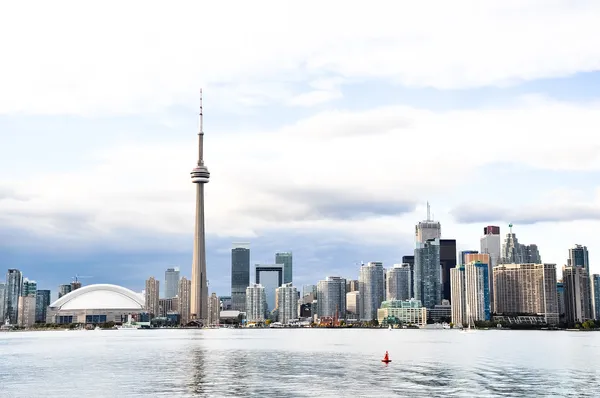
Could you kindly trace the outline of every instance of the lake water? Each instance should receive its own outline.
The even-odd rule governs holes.
[[[600,396],[600,332],[478,331],[470,334],[452,330],[287,329],[247,330],[208,330],[71,331],[0,333],[0,397],[131,397],[146,396],[183,397],[201,396],[214,397],[239,396],[314,397],[344,396],[367,397],[399,396],[422,397],[450,396],[473,397],[501,396],[522,397],[549,396]],[[393,362],[387,366],[380,362],[387,349]]]

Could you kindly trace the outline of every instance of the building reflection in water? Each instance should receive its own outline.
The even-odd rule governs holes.
[[[193,393],[198,394],[207,393],[208,389],[206,385],[208,380],[206,376],[206,351],[201,348],[197,348],[192,351],[193,376],[190,388]]]

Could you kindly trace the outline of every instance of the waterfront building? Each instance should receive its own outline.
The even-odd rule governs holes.
[[[468,324],[466,313],[465,277],[465,269],[464,265],[459,265],[459,266],[451,270],[451,293],[452,297],[451,304],[451,319],[454,324],[458,326]]]
[[[180,275],[180,270],[177,266],[172,268],[167,268],[165,272],[165,287],[164,298],[168,299],[176,297],[178,295]]]
[[[191,173],[191,180],[196,186],[196,209],[194,235],[193,254],[191,281],[190,318],[196,320],[205,325],[208,317],[208,290],[206,260],[205,229],[204,196],[204,190],[205,184],[209,182],[210,174],[204,162],[204,145],[202,94],[202,90],[200,90],[199,130],[198,135],[198,161]]]
[[[494,301],[493,278],[493,268],[500,263],[502,250],[500,234],[500,226],[486,226],[484,229],[484,233],[480,240],[480,253],[489,255],[490,257],[489,265],[488,269],[490,301],[492,312],[494,309],[493,305]]]
[[[283,266],[283,283],[285,284],[293,282],[293,259],[292,252],[280,252],[275,254],[275,264]]]
[[[385,290],[384,286],[385,274],[382,262],[370,262],[365,265],[362,265],[360,269],[359,279],[360,303],[360,319],[364,321],[371,321],[377,319],[377,310],[385,298]]]
[[[317,285],[317,299],[316,301],[317,309],[316,313],[319,318],[329,317],[341,319],[345,317],[346,311],[346,294],[345,290],[346,286],[346,281],[344,278],[333,276],[329,276],[324,280],[319,281]]]
[[[434,239],[423,243],[419,243],[415,251],[415,261],[414,272],[415,278],[413,283],[414,287],[415,297],[418,300],[427,308],[433,308],[436,304],[440,304],[442,299],[442,269],[440,265],[440,239]]]
[[[360,301],[360,292],[356,290],[357,291],[351,291],[346,293],[346,304],[347,318],[352,319],[359,319]]]
[[[246,318],[248,322],[252,322],[256,323],[265,321],[265,317],[267,310],[267,301],[265,289],[262,285],[258,284],[251,284],[246,290]]]
[[[70,324],[74,323],[89,324],[99,324],[109,322],[122,322],[127,319],[129,315],[140,317],[144,314],[145,310],[144,296],[120,286],[108,284],[95,284],[82,287],[67,294],[50,304],[47,313],[47,323]]]
[[[283,264],[262,265],[258,264],[255,267],[255,278],[256,284],[260,284],[264,288],[266,297],[267,311],[268,313],[276,309],[276,289],[283,284]]]
[[[595,320],[600,320],[600,274],[592,274],[591,277],[591,287],[592,309],[592,315]]]
[[[386,301],[395,300],[407,300],[411,298],[411,288],[412,282],[410,272],[410,268],[408,264],[396,264],[386,272]]]
[[[9,319],[9,324],[16,325],[18,321],[18,310],[19,298],[21,295],[23,284],[23,277],[21,272],[17,269],[8,269],[6,277],[5,310],[5,317]]]
[[[397,323],[416,325],[423,328],[427,323],[427,309],[423,306],[419,300],[411,299],[409,300],[396,300],[384,301],[381,306],[377,311],[377,319],[380,325],[390,319]]]
[[[450,322],[451,320],[452,311],[451,306],[449,300],[444,299],[441,304],[437,304],[432,308],[427,308],[427,323],[433,322],[434,323],[446,322]]]
[[[28,296],[20,296],[18,300],[18,320],[17,324],[21,327],[27,328],[32,326],[35,322],[36,304],[36,296],[26,295]]]
[[[296,287],[293,286],[292,283],[287,283],[279,287],[276,292],[278,299],[278,321],[283,324],[287,324],[294,320],[298,320],[298,298],[297,300],[298,293]]]
[[[457,259],[456,240],[452,239],[439,239],[440,249],[440,253],[441,275],[442,279],[441,283],[442,293],[442,300],[451,300],[450,285],[450,270],[456,267],[457,263]],[[439,302],[435,304],[441,304]]]
[[[6,317],[5,305],[7,288],[6,283],[2,282],[0,282],[0,326],[4,324]]]
[[[433,221],[430,215],[430,206],[427,202],[427,220],[422,221],[418,223],[415,227],[415,235],[417,244],[422,244],[430,240],[435,239],[441,239],[441,223]]]
[[[582,267],[589,275],[589,255],[587,247],[582,245],[576,244],[573,248],[569,249],[569,257],[567,261],[567,266]]]
[[[231,309],[244,312],[246,309],[246,289],[250,284],[250,249],[248,243],[238,243],[231,249],[231,298],[232,300]]]
[[[568,325],[572,327],[577,323],[582,323],[589,319],[593,319],[590,279],[588,272],[583,266],[565,266],[563,269],[563,280],[565,295],[565,320]]]
[[[561,279],[557,283],[557,300],[558,304],[559,320],[560,324],[565,322],[565,297],[564,284]]]
[[[413,298],[415,297],[414,288],[414,269],[415,259],[414,255],[404,255],[406,256],[402,256],[402,263],[404,264],[408,264],[410,271],[411,286],[410,287],[410,297]]]
[[[50,297],[51,293],[50,290],[37,290],[36,294],[35,315],[35,323],[46,323],[47,313],[47,308],[50,304]]]
[[[163,298],[158,300],[159,306],[157,317],[162,317],[166,318],[170,313],[178,313],[178,302],[179,300],[177,296],[172,298]]]
[[[154,317],[158,317],[160,313],[159,308],[160,307],[159,300],[159,281],[154,278],[155,277],[150,277],[145,284],[145,298],[146,310]]]
[[[208,299],[208,324],[213,326],[219,324],[220,316],[220,300],[214,291]]]
[[[27,297],[34,297],[36,296],[37,286],[37,282],[32,280],[30,280],[27,278],[23,278],[23,285],[21,295]]]
[[[60,298],[65,295],[71,292],[72,290],[72,285],[70,284],[63,284],[58,286],[58,298]]]
[[[488,274],[489,258],[489,254],[483,254],[487,261],[471,261],[465,265],[465,288],[466,310],[467,322],[486,321],[491,321],[491,316]]]
[[[186,278],[187,277],[182,277],[179,282],[178,299],[178,311],[180,315],[180,321],[182,325],[187,325],[191,320],[191,281]]]
[[[495,301],[494,305],[495,311],[498,315],[535,314],[545,316],[547,324],[557,324],[559,320],[558,308],[556,268],[556,264],[502,264],[494,268],[494,281]]]

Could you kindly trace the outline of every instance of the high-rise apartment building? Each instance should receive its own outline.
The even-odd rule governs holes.
[[[489,285],[489,292],[492,312],[494,309],[493,270],[496,265],[500,264],[501,260],[502,250],[500,234],[500,226],[485,226],[483,235],[480,240],[480,252],[483,254],[489,254],[490,258],[488,271]]]
[[[377,319],[377,310],[385,298],[385,290],[384,286],[385,274],[382,262],[370,262],[365,265],[362,265],[360,269],[359,280],[360,302],[360,319],[366,321],[371,321]]]
[[[414,287],[415,298],[421,302],[424,307],[433,309],[435,305],[441,304],[442,298],[442,268],[440,262],[440,239],[435,239],[418,244],[415,250],[415,259],[414,274],[415,278],[413,283]]]
[[[560,324],[565,322],[565,297],[564,284],[561,280],[557,282],[557,300],[558,304],[559,320]]]
[[[159,302],[159,281],[154,278],[155,277],[151,277],[146,281],[145,296],[145,306],[147,311],[154,317],[158,317],[160,313],[159,310],[160,307]]]
[[[58,286],[58,298],[60,298],[65,295],[71,292],[72,290],[72,285],[70,284],[63,284]]]
[[[467,264],[466,257],[467,255],[472,254],[478,254],[479,252],[475,250],[466,250],[464,251],[460,251],[459,254],[459,259],[460,261],[456,264],[459,265],[463,265]]]
[[[208,325],[218,325],[220,321],[220,300],[214,291],[208,299]]]
[[[344,278],[332,276],[329,276],[324,280],[319,281],[317,285],[317,314],[319,318],[328,317],[337,317],[340,319],[344,318],[346,313],[346,281]]]
[[[165,317],[169,314],[174,312],[178,312],[179,303],[178,302],[178,297],[175,297],[171,298],[160,298],[159,301],[159,313],[155,316]]]
[[[47,309],[50,304],[50,297],[51,293],[50,290],[37,290],[36,295],[35,323],[46,323]]]
[[[17,324],[22,327],[31,327],[35,323],[36,307],[36,297],[29,295],[27,296],[20,296],[18,300],[18,320]]]
[[[278,321],[283,324],[288,324],[290,321],[298,319],[298,293],[296,287],[293,286],[292,283],[287,283],[278,288],[276,292],[278,299]]]
[[[489,259],[489,254],[484,254],[487,258],[486,262],[476,261],[471,261],[465,265],[465,288],[466,310],[467,322],[486,321],[491,321],[491,316],[488,275]]]
[[[533,314],[544,315],[548,324],[557,324],[559,320],[557,292],[556,264],[502,264],[494,268],[494,302],[495,313],[508,315],[515,314]]]
[[[360,290],[359,289],[359,281],[357,280],[347,280],[346,285],[346,292],[351,292]]]
[[[587,247],[582,245],[576,244],[573,248],[569,249],[569,257],[567,261],[567,266],[572,266],[584,268],[587,273],[589,273],[589,255]]]
[[[231,249],[231,286],[232,308],[234,310],[245,312],[246,310],[246,289],[250,284],[250,249],[248,244],[235,244],[237,245]]]
[[[410,272],[410,268],[408,264],[396,264],[386,272],[386,301],[397,300],[409,300],[411,297],[411,290],[412,282]]]
[[[279,264],[283,265],[283,284],[292,283],[293,279],[293,259],[292,252],[280,252],[275,254],[275,263],[279,265]]]
[[[165,274],[165,291],[164,298],[168,299],[176,297],[178,295],[180,275],[180,268],[176,267],[166,269]]]
[[[590,277],[586,269],[582,266],[565,266],[563,269],[563,280],[565,296],[565,320],[568,325],[572,327],[577,323],[581,323],[593,318],[592,309],[592,301],[591,294]]]
[[[451,300],[450,287],[450,270],[456,267],[457,263],[457,257],[456,240],[452,239],[439,239],[440,247],[440,262],[442,269],[442,299],[450,301]]]
[[[466,306],[465,283],[465,269],[464,265],[460,265],[451,270],[451,294],[452,298],[451,303],[451,319],[454,324],[458,326],[463,325],[467,325],[468,321],[466,315]]]
[[[246,290],[246,316],[247,322],[265,322],[265,316],[267,311],[266,294],[265,290],[263,286],[259,284],[251,284]]]
[[[408,264],[410,271],[411,285],[410,290],[411,298],[415,298],[414,287],[414,269],[415,259],[414,255],[404,255],[406,256],[402,256],[402,263],[404,264]]]
[[[255,267],[255,278],[256,284],[260,284],[264,289],[267,302],[267,312],[272,312],[276,307],[276,289],[283,284],[283,277],[284,265],[280,264],[264,265],[257,264]]]
[[[178,299],[178,311],[180,315],[180,321],[182,325],[186,325],[190,322],[191,318],[191,281],[186,278],[187,277],[182,277],[179,282]]]
[[[37,282],[32,280],[27,279],[29,278],[24,278],[23,281],[23,285],[21,295],[27,297],[34,297],[36,296],[37,288]]]
[[[5,321],[5,316],[6,312],[5,310],[6,292],[7,290],[6,285],[4,282],[0,282],[0,325],[3,325]]]
[[[18,323],[18,314],[19,298],[22,294],[23,278],[21,271],[14,269],[8,269],[6,276],[6,284],[5,311],[5,315],[9,320],[10,324],[15,325]]]
[[[592,274],[591,277],[591,287],[592,309],[592,315],[595,320],[600,320],[600,274]]]
[[[347,319],[359,319],[360,301],[360,293],[357,289],[356,291],[351,291],[346,293],[346,303]]]

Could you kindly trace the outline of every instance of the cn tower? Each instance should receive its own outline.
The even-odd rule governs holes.
[[[196,184],[196,210],[193,255],[191,289],[191,319],[199,321],[203,324],[206,324],[208,312],[207,308],[208,292],[206,272],[205,226],[204,207],[204,184],[209,182],[210,173],[204,163],[203,154],[203,120],[202,97],[202,90],[200,90],[200,104],[199,121],[198,144],[198,159],[197,166],[192,170],[191,175],[192,183]]]

